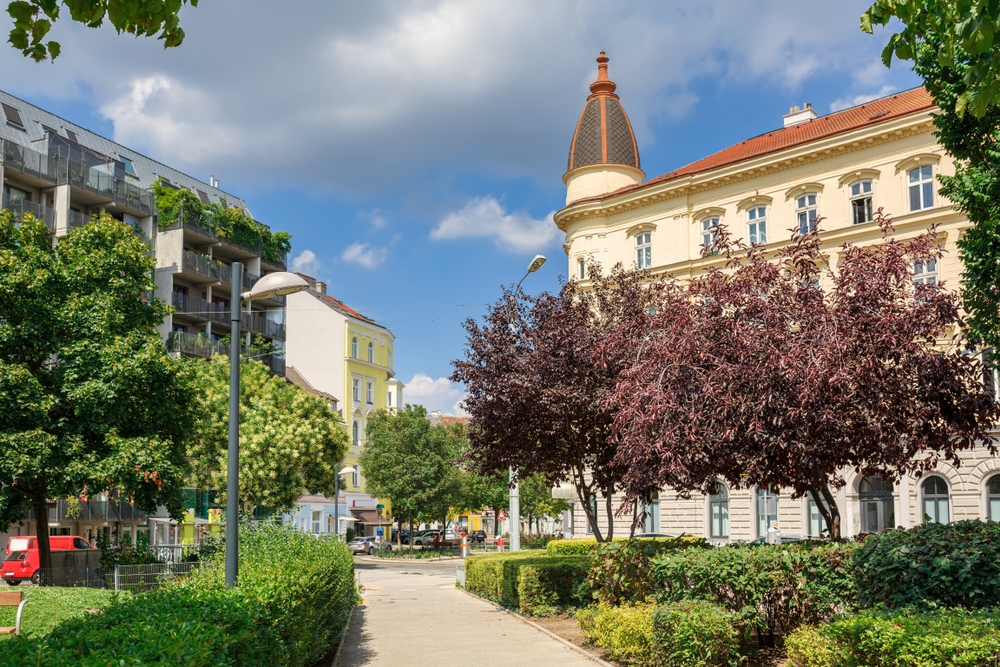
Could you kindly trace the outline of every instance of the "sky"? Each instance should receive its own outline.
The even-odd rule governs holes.
[[[599,0],[368,0],[363,3],[255,0],[204,0],[180,13],[186,37],[181,47],[164,50],[160,42],[59,21],[50,34],[63,45],[56,63],[35,64],[5,44],[0,45],[0,88],[205,181],[215,174],[223,189],[245,199],[254,217],[292,236],[292,268],[328,282],[329,292],[395,333],[395,374],[405,384],[404,401],[459,415],[463,388],[450,382],[451,362],[464,354],[464,319],[482,316],[504,286],[518,282],[535,253],[549,258],[544,267],[523,282],[527,292],[556,291],[568,272],[562,234],[550,220],[566,201],[562,179],[573,132],[596,74],[595,58],[606,49],[610,74],[635,130],[643,169],[650,179],[778,126],[789,107],[809,102],[821,115],[919,85],[917,77],[901,62],[885,69],[879,55],[891,32],[861,33],[858,19],[869,3],[855,0],[732,0],[607,2]]]

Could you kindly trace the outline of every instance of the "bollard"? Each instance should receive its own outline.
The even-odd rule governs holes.
[[[463,534],[461,544],[461,555],[463,559],[468,558],[470,554],[470,546],[469,541],[467,535]]]
[[[499,553],[503,553],[503,540],[502,536],[497,538],[498,551]]]

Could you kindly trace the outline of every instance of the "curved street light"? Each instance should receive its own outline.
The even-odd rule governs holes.
[[[240,363],[240,319],[243,302],[289,294],[309,289],[309,283],[295,273],[277,272],[261,277],[248,292],[241,293],[243,266],[241,262],[233,262],[231,276],[230,331],[230,391],[227,481],[227,515],[225,561],[225,577],[227,589],[236,586],[238,573],[239,485],[239,423]]]

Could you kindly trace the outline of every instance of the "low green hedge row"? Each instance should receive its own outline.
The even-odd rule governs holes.
[[[742,661],[740,649],[743,638],[738,617],[719,606],[705,601],[687,601],[658,606],[652,603],[637,602],[614,606],[604,602],[577,612],[577,620],[585,636],[593,643],[609,650],[612,659],[639,665],[655,665],[659,667],[710,667],[736,665]]]
[[[523,552],[472,556],[465,560],[465,585],[468,590],[530,615],[554,607],[578,607],[588,604],[591,596],[587,582],[588,562],[585,556],[562,556],[554,557],[543,553]]]
[[[644,601],[654,593],[654,583],[651,571],[651,559],[659,555],[689,549],[712,549],[711,544],[701,538],[628,539],[604,544],[599,548],[591,547],[589,556],[591,568],[588,579],[595,598],[615,604],[631,601]]]
[[[596,538],[576,538],[550,541],[546,546],[546,552],[550,555],[588,555],[597,543]],[[637,538],[642,541],[685,542],[695,544],[707,544],[703,537],[683,536],[675,538]],[[625,537],[617,537],[612,539],[610,543],[606,542],[601,545],[606,545],[632,539]]]
[[[938,667],[942,665],[957,667],[993,667],[1000,663],[1000,609],[984,610],[969,610],[961,608],[932,610],[890,610],[882,608],[862,611],[822,626],[802,626],[785,638],[789,667]]]
[[[358,599],[353,572],[353,555],[343,543],[319,540],[288,527],[273,524],[241,529],[239,586],[226,591],[221,560],[191,576],[146,593],[118,600],[103,612],[66,621],[44,637],[18,637],[4,643],[0,664],[6,667],[127,667],[150,664],[181,665],[188,667],[262,667],[271,665],[310,666],[325,655],[344,629],[351,609]]]
[[[904,531],[890,531],[868,538],[861,549],[854,554],[856,570],[858,603],[862,607],[870,607],[880,604],[895,608],[929,604],[975,608],[1000,606],[1000,524],[966,520],[948,524],[926,523]]]

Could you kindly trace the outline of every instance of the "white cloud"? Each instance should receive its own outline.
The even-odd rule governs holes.
[[[385,248],[376,247],[363,243],[354,243],[346,248],[341,255],[341,259],[348,262],[355,263],[370,269],[376,268],[384,262],[389,251]]]
[[[377,208],[366,212],[359,214],[367,220],[372,230],[376,231],[380,230],[386,226],[388,222],[381,210]]]
[[[292,271],[313,275],[322,267],[322,263],[313,251],[309,250],[305,250],[293,258],[291,265]]]
[[[465,395],[461,388],[444,377],[436,379],[422,373],[417,373],[410,381],[405,383],[404,396],[404,402],[413,405],[421,405],[429,411],[441,410],[443,415],[462,416],[468,416],[468,413],[459,406]]]
[[[830,105],[831,112],[834,112],[860,105],[889,95],[895,91],[895,87],[886,83],[878,92],[866,94],[862,94],[841,98],[833,101]]]
[[[506,213],[498,200],[492,196],[472,198],[461,210],[449,214],[442,219],[429,235],[436,240],[450,240],[464,238],[490,238],[499,249],[513,252],[529,252],[543,249],[554,243],[561,233],[553,222],[554,212],[540,220],[520,212]]]

